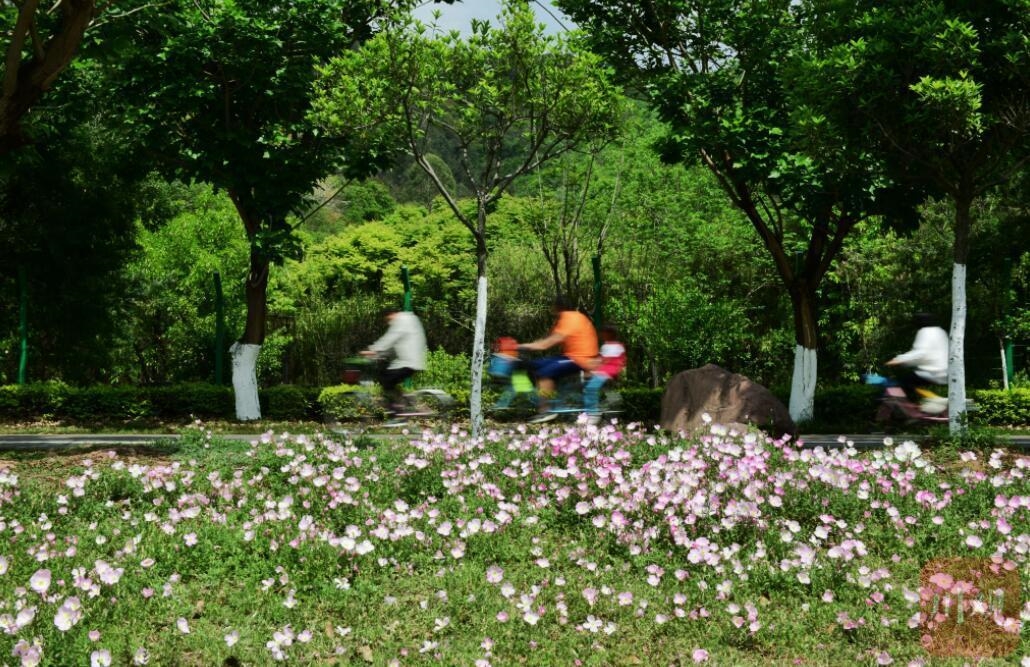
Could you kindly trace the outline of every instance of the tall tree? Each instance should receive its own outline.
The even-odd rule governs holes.
[[[19,292],[5,288],[19,276],[27,294],[28,376],[34,380],[61,379],[72,382],[112,381],[112,352],[124,310],[125,281],[120,274],[121,267],[137,250],[133,224],[142,200],[140,182],[148,173],[138,160],[138,143],[104,114],[109,101],[99,83],[98,68],[84,65],[62,77],[44,105],[36,109],[37,126],[47,128],[48,139],[31,143],[3,158],[0,173],[0,272],[0,292],[13,295]],[[0,299],[0,322],[8,323],[12,332],[18,325],[17,300]]]
[[[528,4],[517,0],[505,1],[497,28],[487,22],[473,21],[471,34],[466,40],[456,34],[436,35],[420,24],[404,24],[383,33],[362,50],[334,60],[322,83],[323,95],[317,106],[319,119],[331,132],[368,122],[367,137],[398,136],[476,242],[477,294],[472,363],[471,416],[475,436],[482,432],[482,387],[487,309],[488,214],[517,178],[570,151],[615,135],[622,102],[597,58],[581,49],[573,39],[544,34]],[[475,207],[465,207],[429,158],[428,142],[435,133],[450,135],[460,147],[458,164],[453,168],[455,179],[470,190]]]
[[[794,308],[795,352],[790,411],[796,421],[812,418],[817,367],[819,288],[845,239],[859,221],[888,207],[887,191],[880,164],[867,153],[864,137],[845,124],[825,122],[813,127],[806,116],[797,114],[791,96],[793,66],[807,49],[801,2],[790,0],[756,3],[749,0],[656,0],[644,3],[627,3],[620,0],[556,0],[556,4],[587,31],[592,47],[607,58],[633,90],[643,92],[670,129],[660,148],[667,160],[702,163],[710,169],[736,206],[744,213],[767,249]],[[809,137],[815,130],[826,149],[812,151]]]
[[[808,103],[817,109],[846,90],[862,114],[861,130],[879,139],[879,149],[900,176],[915,187],[927,187],[951,201],[954,209],[954,232],[949,370],[949,414],[951,431],[960,431],[965,404],[964,345],[967,313],[966,282],[974,201],[1023,171],[1030,160],[1030,3],[1025,0],[994,0],[974,3],[949,0],[868,0],[841,7],[839,3],[815,2],[814,41],[824,56],[811,61],[809,70],[829,85],[814,89]]]
[[[52,5],[35,0],[0,4],[0,44],[4,45],[4,59],[0,67],[0,157],[28,141],[23,126],[24,117],[49,89],[74,58],[86,31],[98,12],[95,0],[60,0]]]
[[[347,130],[327,139],[308,119],[317,67],[371,37],[384,16],[408,5],[408,0],[258,0],[242,3],[213,0],[172,0],[153,12],[140,12],[134,30],[135,50],[119,60],[123,67],[118,76],[136,110],[132,120],[150,127],[149,147],[166,171],[185,180],[202,180],[228,192],[250,241],[250,266],[246,281],[247,316],[244,331],[233,349],[233,381],[239,420],[260,418],[255,368],[266,333],[267,288],[270,265],[299,254],[300,248],[287,217],[306,208],[309,195],[320,180],[341,167],[351,176],[363,174],[377,159],[372,146],[366,154],[347,153],[350,144]]]

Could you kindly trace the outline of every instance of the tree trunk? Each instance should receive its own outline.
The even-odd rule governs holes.
[[[952,297],[952,313],[949,340],[948,386],[949,431],[953,435],[959,435],[965,428],[964,417],[966,406],[966,397],[964,363],[964,341],[967,309],[966,294],[966,275],[971,225],[971,214],[972,196],[960,195],[955,199],[955,238],[953,252]]]
[[[232,379],[234,391],[236,415],[237,420],[242,421],[259,420],[261,416],[256,373],[256,365],[261,346],[237,342],[230,346],[232,364]]]
[[[487,316],[487,249],[485,239],[485,225],[486,217],[485,202],[480,201],[477,215],[479,232],[476,236],[477,250],[477,293],[473,350],[472,355],[470,411],[472,437],[477,438],[482,435],[484,423],[482,408],[482,383],[485,358],[485,336]]]
[[[817,318],[817,298],[814,292],[804,285],[789,289],[794,312],[796,344],[791,390],[788,409],[792,419],[799,424],[814,418],[814,400],[817,377],[817,341],[818,337]]]
[[[250,254],[250,268],[245,287],[247,310],[245,329],[239,341],[229,348],[232,358],[232,380],[234,389],[237,419],[241,421],[257,420],[261,418],[256,373],[257,359],[266,334],[267,298],[267,287],[269,272],[269,260],[252,246]],[[243,222],[249,238],[253,239],[260,227],[260,217],[251,205],[244,201],[237,192],[230,190],[229,194]]]

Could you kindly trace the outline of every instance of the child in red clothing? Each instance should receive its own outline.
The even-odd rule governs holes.
[[[599,396],[601,388],[611,379],[616,377],[624,368],[626,364],[626,351],[622,343],[618,341],[618,329],[612,325],[603,325],[600,330],[600,334],[602,341],[600,352],[601,361],[598,367],[592,371],[584,389],[584,408],[589,415],[599,415]]]

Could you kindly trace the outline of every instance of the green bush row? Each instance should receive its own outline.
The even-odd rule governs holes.
[[[79,423],[118,422],[140,420],[233,419],[235,411],[232,387],[195,383],[156,387],[121,387],[99,386],[80,388],[53,383],[0,386],[0,419],[7,422],[42,419],[66,420]],[[365,411],[366,406],[355,406],[348,394],[353,389],[345,385],[322,388],[282,385],[259,390],[262,414],[268,420],[321,421],[326,413],[347,420],[354,411]],[[820,388],[817,392],[815,408],[818,421],[806,425],[807,429],[844,432],[862,432],[868,429],[874,415],[879,388],[863,385]],[[973,424],[997,426],[1030,426],[1030,388],[1010,390],[975,390],[970,393],[978,408],[971,416]],[[655,423],[660,419],[663,390],[643,387],[619,387],[623,405],[622,420]],[[456,399],[454,417],[467,416],[468,390],[466,386],[442,387]],[[483,399],[488,406],[495,397],[491,389]]]
[[[1002,390],[979,390],[973,391],[971,396],[976,405],[976,409],[972,416],[972,421],[978,424],[996,426],[1021,426],[1030,425],[1030,388],[1017,388],[1006,391]]]
[[[236,413],[232,387],[193,383],[154,387],[113,387],[109,386],[73,387],[61,383],[51,382],[36,384],[0,386],[0,420],[11,421],[42,419],[66,420],[79,423],[115,422],[154,419],[179,421],[190,418],[209,419],[232,419]],[[321,407],[318,401],[319,389],[285,385],[259,390],[262,413],[269,420],[321,420]]]

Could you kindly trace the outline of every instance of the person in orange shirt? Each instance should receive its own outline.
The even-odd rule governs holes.
[[[549,404],[555,393],[556,379],[583,371],[591,371],[597,364],[599,351],[597,334],[590,319],[572,308],[560,297],[555,300],[552,310],[557,318],[557,322],[549,335],[535,341],[519,345],[517,349],[543,351],[560,344],[562,348],[562,355],[539,359],[532,366],[537,379],[539,416],[534,421],[547,421],[557,416],[548,412]]]

